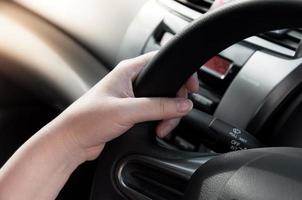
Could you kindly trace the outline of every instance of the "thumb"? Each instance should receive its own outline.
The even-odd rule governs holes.
[[[187,114],[193,108],[193,104],[190,100],[183,98],[129,98],[125,100],[125,106],[123,106],[128,117],[127,116],[128,123],[136,124],[141,122],[168,119],[181,117]]]

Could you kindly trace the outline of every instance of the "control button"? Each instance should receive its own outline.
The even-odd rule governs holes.
[[[190,99],[192,100],[196,107],[200,109],[205,111],[209,111],[209,112],[213,110],[214,106],[215,103],[210,99],[206,97],[199,94],[193,93],[191,94],[190,95]]]
[[[195,150],[195,146],[184,139],[178,136],[176,136],[174,140],[175,145],[181,149],[187,151],[193,151]]]
[[[232,68],[233,64],[232,62],[226,59],[221,57],[222,56],[216,56],[211,59],[205,64],[201,67],[201,71],[202,70],[220,79],[224,79],[227,75],[231,68]]]

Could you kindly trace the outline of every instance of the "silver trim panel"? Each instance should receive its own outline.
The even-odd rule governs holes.
[[[280,58],[258,50],[245,65],[234,80],[226,92],[219,105],[215,113],[215,117],[216,117],[240,128],[245,129],[250,121],[254,116],[264,102],[266,98],[275,87],[295,69],[302,63],[302,58],[293,60]]]

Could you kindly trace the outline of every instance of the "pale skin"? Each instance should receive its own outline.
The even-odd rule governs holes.
[[[86,161],[96,159],[101,153],[106,143],[123,134],[137,123],[148,121],[161,120],[156,129],[158,137],[165,137],[170,131],[176,127],[180,119],[188,113],[192,108],[192,102],[186,98],[188,91],[194,92],[198,91],[198,79],[194,74],[181,89],[178,93],[177,98],[135,98],[133,92],[132,83],[142,69],[149,61],[154,56],[154,52],[139,57],[121,62],[117,67],[85,94],[70,106],[55,119],[40,130],[16,151],[16,152],[0,170],[0,200],[54,200],[68,179],[71,174],[78,166]]]

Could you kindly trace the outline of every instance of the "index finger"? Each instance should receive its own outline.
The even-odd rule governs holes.
[[[191,92],[198,92],[199,88],[199,80],[197,74],[198,73],[194,73],[187,81],[185,84],[186,88]]]

